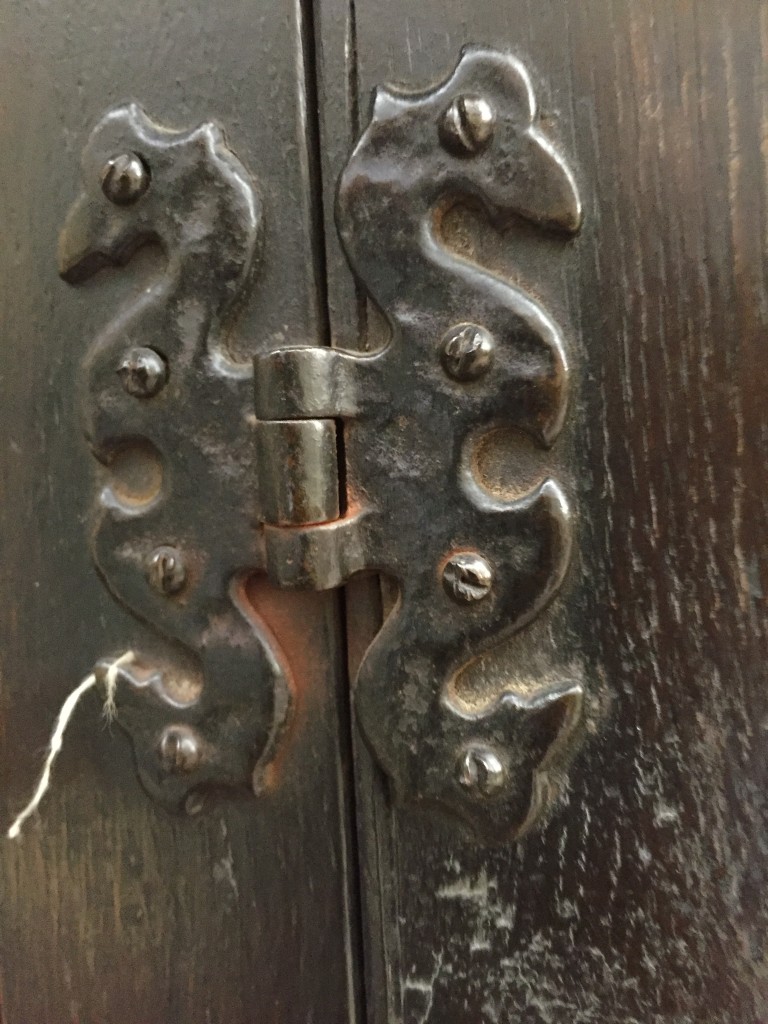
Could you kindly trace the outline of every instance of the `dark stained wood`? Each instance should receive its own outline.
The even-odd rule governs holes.
[[[337,49],[326,43],[326,75],[354,75],[363,120],[371,87],[388,79],[420,88],[450,73],[462,44],[473,41],[510,49],[528,62],[537,77],[543,114],[577,164],[587,210],[586,227],[574,243],[550,242],[537,233],[508,231],[503,237],[476,217],[456,217],[452,239],[470,238],[480,261],[535,290],[559,321],[569,325],[578,378],[568,431],[553,457],[573,488],[580,513],[580,558],[548,619],[485,663],[486,676],[497,678],[580,662],[590,686],[592,735],[571,776],[570,791],[549,826],[519,845],[488,851],[434,816],[390,808],[364,754],[358,766],[369,1008],[375,1022],[402,1019],[408,1024],[518,1021],[527,1024],[760,1024],[768,1018],[768,879],[765,732],[768,717],[766,608],[768,377],[763,356],[768,314],[765,285],[768,10],[757,0],[687,2],[527,0],[357,1],[350,6],[320,1],[320,28],[354,24],[355,63],[341,68]],[[340,107],[324,111],[326,139],[336,142],[323,173],[327,203],[345,155],[337,139],[348,138],[349,112]],[[511,446],[500,444],[489,466],[489,480],[502,489],[518,469]],[[371,599],[368,617],[357,604],[353,649],[372,628],[377,604]],[[329,266],[347,288],[331,242]]]
[[[138,639],[137,627],[108,598],[90,566],[84,526],[91,470],[73,407],[78,361],[119,301],[158,271],[151,257],[73,293],[55,277],[56,232],[78,185],[78,157],[87,129],[111,103],[136,97],[154,117],[182,127],[215,115],[264,189],[268,220],[266,260],[238,332],[246,347],[327,337],[351,347],[376,343],[381,325],[360,303],[332,230],[334,184],[377,82],[397,79],[419,88],[449,73],[466,41],[509,48],[531,64],[546,119],[577,164],[588,216],[582,236],[568,245],[529,231],[498,233],[473,215],[456,215],[446,227],[455,245],[471,244],[479,260],[535,291],[571,338],[578,380],[569,426],[551,459],[572,487],[580,513],[580,554],[566,588],[546,618],[479,667],[486,681],[580,664],[591,687],[591,737],[571,776],[570,791],[546,829],[515,846],[487,850],[435,815],[389,806],[384,785],[358,737],[355,744],[367,1007],[373,1024],[498,1024],[762,1024],[768,1018],[766,796],[766,448],[768,444],[765,265],[768,11],[758,0],[542,0],[317,1],[313,26],[300,6],[250,3],[33,4],[4,0],[0,38],[0,331],[0,813],[6,822],[31,791],[57,707],[98,656]],[[95,700],[80,708],[42,814],[17,844],[0,841],[0,1019],[6,1024],[68,1021],[123,1024],[347,1021],[356,1004],[355,858],[345,834],[346,706],[334,600],[298,597],[269,605],[304,686],[277,788],[259,802],[227,803],[196,819],[172,818],[155,808],[138,786],[126,738],[102,729]],[[379,589],[360,583],[348,599],[349,659],[354,667],[381,613]],[[503,491],[520,471],[519,453],[502,438],[486,459],[488,483]],[[304,60],[318,74],[319,125],[313,125],[314,90],[301,97]],[[322,208],[312,185],[322,171]],[[309,156],[316,127],[321,156]]]
[[[0,318],[2,341],[0,380],[0,819],[4,829],[31,792],[56,712],[63,699],[101,655],[141,641],[140,628],[111,601],[91,565],[85,531],[92,468],[76,416],[74,390],[79,364],[99,327],[161,268],[156,258],[140,257],[127,270],[105,273],[77,292],[60,282],[56,272],[57,233],[79,185],[79,157],[89,129],[110,105],[133,97],[161,122],[187,128],[213,116],[225,127],[230,143],[262,187],[267,217],[265,259],[237,332],[244,350],[320,335],[323,316],[320,261],[312,258],[314,205],[299,24],[305,14],[294,4],[172,2],[31,4],[5,0],[0,15]],[[128,742],[120,729],[104,729],[96,699],[84,701],[70,730],[49,797],[18,843],[0,839],[0,1016],[4,1024],[135,1024],[347,1021],[353,1012],[356,964],[350,946],[344,713],[344,677],[334,597],[272,597],[269,617],[297,676],[297,711],[274,789],[259,800],[226,801],[194,819],[170,816],[155,807],[138,785]]]

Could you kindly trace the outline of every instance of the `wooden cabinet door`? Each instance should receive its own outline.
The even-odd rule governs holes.
[[[154,122],[185,131],[214,120],[258,187],[265,217],[263,251],[233,335],[242,355],[290,338],[320,339],[323,333],[322,270],[318,256],[312,78],[305,61],[309,11],[291,3],[58,3],[50,7],[10,1],[2,5],[0,41],[2,265],[1,542],[0,786],[3,823],[9,823],[34,788],[54,719],[65,697],[101,657],[146,644],[151,633],[110,596],[93,567],[90,550],[95,463],[83,438],[78,392],[86,356],[100,330],[166,273],[161,255],[150,250],[73,288],[57,276],[57,241],[68,210],[82,187],[80,156],[94,125],[116,104],[136,101]],[[6,1024],[62,1022],[133,1024],[350,1020],[358,984],[351,911],[355,886],[348,853],[349,775],[345,669],[335,594],[276,596],[270,627],[286,653],[300,695],[278,783],[260,798],[226,797],[199,815],[170,814],[146,795],[138,780],[131,744],[119,725],[105,726],[96,696],[84,699],[71,724],[49,795],[17,841],[0,841],[0,1018]],[[228,511],[216,495],[199,495],[211,504],[211,537]]]
[[[751,0],[695,3],[661,0],[409,2],[357,0],[347,8],[353,123],[348,138],[367,120],[369,91],[383,81],[421,90],[449,78],[463,44],[483,44],[521,57],[533,76],[542,120],[572,159],[584,204],[584,227],[568,244],[535,238],[518,223],[500,229],[476,211],[445,227],[449,246],[535,294],[563,325],[572,355],[574,389],[563,434],[553,449],[562,478],[569,482],[577,517],[576,555],[565,586],[545,616],[487,659],[476,682],[497,692],[529,675],[580,664],[588,694],[588,733],[551,820],[519,842],[489,848],[420,810],[394,807],[366,768],[366,749],[358,744],[358,802],[367,928],[368,1005],[374,1020],[430,1024],[521,1022],[528,1024],[700,1024],[758,1022],[768,1018],[765,758],[766,558],[766,277],[766,7]],[[320,0],[323,80],[329,92],[340,81],[339,6]],[[331,183],[343,158],[341,102],[326,111],[321,140]],[[511,446],[498,450],[498,478],[508,483],[524,472]],[[345,282],[345,264],[330,257],[327,264]],[[361,601],[355,601],[356,621],[364,632]]]

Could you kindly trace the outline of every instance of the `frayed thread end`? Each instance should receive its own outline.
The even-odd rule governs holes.
[[[8,839],[16,839],[20,836],[23,824],[37,809],[50,786],[52,768],[63,744],[64,733],[79,701],[85,692],[97,685],[96,673],[91,673],[68,695],[57,717],[49,744],[48,751],[41,775],[34,793],[30,801],[14,820],[7,832]],[[117,714],[115,699],[119,668],[134,660],[134,651],[128,651],[114,660],[107,670],[105,678],[106,693],[103,714],[109,721],[113,721]]]

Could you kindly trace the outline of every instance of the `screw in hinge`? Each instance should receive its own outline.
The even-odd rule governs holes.
[[[491,797],[500,791],[506,780],[506,770],[497,754],[490,747],[474,745],[466,749],[460,757],[457,767],[457,777],[460,784],[466,789],[479,796],[486,797]]]
[[[472,324],[463,324],[452,328],[443,338],[441,349],[441,359],[444,370],[451,377],[460,382],[468,382],[476,380],[487,372],[492,363],[495,344],[493,336],[483,327]]]
[[[439,126],[439,134],[442,145],[448,150],[459,156],[472,156],[482,151],[492,138],[495,122],[495,113],[488,101],[481,97],[461,95],[454,100],[444,113]]]
[[[203,746],[199,734],[191,727],[179,724],[166,727],[161,736],[158,745],[158,751],[163,768],[166,772],[176,774],[190,773],[199,766],[203,758]]]
[[[118,374],[126,391],[135,397],[142,398],[150,398],[157,394],[165,384],[167,379],[167,369],[165,361],[155,350],[145,347],[133,347],[126,352],[117,369]]]
[[[165,595],[172,595],[178,593],[183,587],[186,581],[186,569],[182,555],[177,549],[169,546],[161,546],[154,550],[150,556],[147,566],[147,574],[149,581],[154,588]]]
[[[461,552],[450,557],[443,569],[443,583],[446,591],[456,602],[468,604],[482,600],[490,593],[493,582],[493,571],[489,562],[482,556],[473,552]]]
[[[150,172],[143,160],[137,154],[129,152],[117,155],[108,160],[102,169],[101,176],[101,184],[104,195],[112,202],[117,205],[129,205],[137,201],[148,189],[150,182]]]

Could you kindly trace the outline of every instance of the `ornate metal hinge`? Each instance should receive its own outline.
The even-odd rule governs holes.
[[[97,256],[121,262],[150,235],[161,239],[169,259],[165,279],[106,330],[88,357],[85,398],[89,440],[111,475],[97,511],[95,550],[98,567],[115,596],[184,651],[147,651],[126,675],[124,724],[135,740],[143,779],[154,794],[173,804],[204,783],[241,781],[268,764],[290,704],[285,671],[242,588],[252,573],[264,570],[278,587],[334,589],[361,572],[383,572],[398,580],[400,599],[364,658],[353,692],[358,719],[374,754],[400,797],[439,803],[491,838],[520,834],[543,812],[552,772],[562,773],[579,730],[583,684],[577,677],[504,692],[488,706],[468,708],[455,694],[454,679],[479,653],[527,625],[556,594],[568,567],[572,543],[571,512],[561,485],[551,478],[516,501],[500,501],[484,490],[474,473],[471,451],[480,433],[503,424],[522,430],[543,450],[555,442],[566,412],[569,369],[562,332],[534,298],[448,249],[441,234],[441,220],[455,202],[478,203],[496,225],[514,216],[571,234],[580,228],[582,206],[566,161],[539,128],[531,80],[519,60],[472,47],[446,82],[420,95],[377,89],[371,120],[340,178],[336,217],[349,264],[389,322],[392,337],[382,350],[364,354],[311,346],[284,348],[257,356],[253,373],[229,359],[220,332],[255,258],[261,214],[254,186],[211,125],[179,135],[157,128],[135,106],[112,111],[97,128],[84,157],[87,193],[70,216],[62,241],[63,270],[72,280],[93,270]],[[149,479],[145,492],[120,494],[115,471],[125,459]],[[202,508],[216,496],[223,507],[214,537]],[[255,388],[255,439],[250,425]]]

